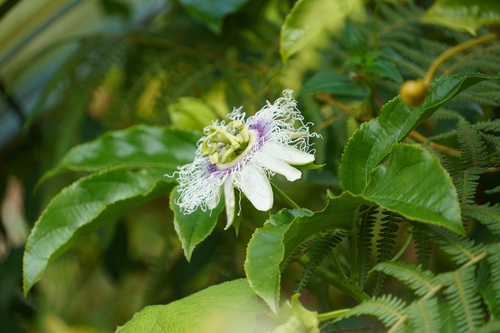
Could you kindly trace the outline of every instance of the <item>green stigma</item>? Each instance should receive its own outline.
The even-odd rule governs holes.
[[[211,125],[209,133],[202,143],[201,148],[201,156],[205,157],[208,156],[211,164],[223,164],[232,162],[245,151],[249,144],[250,140],[249,125],[243,125],[243,123],[240,119],[229,123],[227,127],[230,131],[224,130],[217,126]]]

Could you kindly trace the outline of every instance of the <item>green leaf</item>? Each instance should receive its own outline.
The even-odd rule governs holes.
[[[335,96],[364,97],[369,93],[369,88],[360,84],[350,80],[346,75],[341,75],[329,72],[318,72],[305,83],[297,95],[308,93],[321,92],[329,93]]]
[[[368,43],[367,43],[366,39],[359,31],[349,20],[345,20],[344,33],[344,37],[348,51],[350,56],[361,56],[365,55],[368,51],[367,47]]]
[[[361,204],[367,202],[361,198],[355,196],[345,191],[341,196],[330,198],[328,206],[322,211],[313,213],[306,209],[290,210],[283,210],[269,219],[263,226],[255,231],[248,245],[245,266],[247,278],[252,288],[259,296],[263,298],[274,312],[278,310],[281,273],[281,266],[299,245],[309,237],[320,231],[330,229],[348,229]]]
[[[403,104],[398,97],[385,104],[379,117],[369,122],[363,123],[350,139],[344,150],[339,171],[340,178],[345,189],[357,194],[361,194],[369,182],[373,170],[390,152],[393,144],[401,141],[417,126],[431,115],[436,110],[466,88],[481,81],[488,79],[499,79],[499,75],[490,76],[479,74],[462,74],[453,76],[447,76],[437,79],[429,88],[425,102],[420,107],[409,107]]]
[[[395,65],[387,61],[381,60],[377,60],[366,69],[370,73],[376,74],[375,76],[383,78],[389,78],[398,83],[403,84],[404,80],[399,71]]]
[[[500,2],[489,0],[437,0],[421,19],[424,22],[438,24],[454,29],[465,30],[474,35],[480,27],[500,24]]]
[[[397,213],[409,219],[438,225],[459,233],[463,233],[458,196],[452,181],[448,174],[441,165],[437,157],[419,146],[396,144],[392,151],[390,164],[377,167],[374,171],[363,193],[364,197],[382,207]]]
[[[179,2],[193,18],[203,23],[213,31],[217,33],[221,31],[222,23],[223,19],[228,15],[235,12],[245,4],[249,0],[179,0]]]
[[[278,310],[280,283],[281,276],[280,265],[284,259],[284,249],[283,238],[291,223],[297,216],[310,215],[310,211],[306,210],[282,210],[265,223],[262,228],[256,229],[248,245],[245,266],[246,275],[250,285],[257,295],[264,299],[274,312]]]
[[[175,229],[181,241],[183,250],[187,260],[190,261],[192,253],[195,247],[210,235],[217,222],[217,218],[223,209],[224,205],[224,201],[220,199],[219,203],[215,209],[208,211],[203,211],[199,208],[189,215],[184,215],[180,210],[179,206],[174,203],[180,196],[176,187],[172,191],[170,198],[170,206],[174,213],[174,223]]]
[[[166,305],[148,306],[138,313],[127,323],[123,326],[118,328],[117,333],[139,332],[146,333],[174,332],[179,333],[197,332],[216,333],[253,333],[256,327],[256,317],[266,311],[260,303],[245,279],[239,279],[210,287],[194,294]]]
[[[343,18],[347,16],[353,11],[362,7],[363,3],[359,0],[338,0],[334,1],[326,0],[298,0],[286,18],[281,30],[280,39],[280,50],[281,56],[284,62],[290,57],[304,47],[326,29],[331,29],[334,27],[343,28]]]
[[[80,179],[64,189],[52,199],[35,224],[28,238],[25,249],[23,264],[23,283],[24,293],[27,294],[30,289],[42,276],[48,264],[68,249],[74,243],[98,228],[121,216],[132,208],[151,199],[168,193],[168,188],[172,186],[167,179],[160,177],[145,170],[134,172],[124,168],[105,170]]]
[[[76,146],[67,153],[56,167],[50,170],[40,179],[39,183],[48,178],[65,170],[82,171],[92,172],[104,168],[117,165],[132,168],[148,168],[155,171],[157,175],[172,174],[179,166],[193,161],[196,143],[199,138],[199,134],[163,127],[155,127],[139,125],[124,130],[109,132],[92,141]]]

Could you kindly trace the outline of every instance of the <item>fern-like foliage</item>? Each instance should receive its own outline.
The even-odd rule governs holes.
[[[429,298],[423,298],[420,300],[411,304],[405,311],[408,315],[408,319],[409,325],[405,331],[424,332],[442,332],[441,329],[442,324],[439,308],[438,297],[431,297]]]
[[[473,258],[466,264],[451,272],[447,272],[436,275],[420,267],[400,262],[387,262],[378,264],[374,269],[401,280],[407,286],[414,291],[417,297],[413,302],[406,304],[400,299],[391,295],[386,295],[366,301],[357,306],[347,313],[345,317],[364,314],[372,315],[376,317],[393,332],[472,332],[484,323],[484,310],[481,295],[477,289],[477,278],[476,274],[477,262],[491,255],[489,261],[495,260],[500,253],[497,246],[491,254],[483,252]],[[387,310],[387,306],[394,307]],[[450,321],[448,315],[453,317]]]
[[[304,254],[308,251],[317,243],[318,243],[318,239],[322,236],[320,235],[314,235],[303,242],[295,248],[295,249],[287,259],[283,262],[281,266],[283,270],[288,264]]]
[[[456,189],[458,194],[459,202],[463,205],[471,205],[475,203],[476,189],[478,185],[479,176],[483,170],[475,168],[467,169],[455,173],[453,180]]]
[[[489,190],[485,190],[485,193],[488,194],[493,194],[500,193],[500,186],[498,186],[494,188]]]
[[[481,300],[476,289],[475,266],[469,266],[453,272],[444,274],[439,278],[446,287],[444,292],[448,299],[452,309],[452,313],[460,332],[470,332],[482,324],[483,320],[483,311],[481,305]]]
[[[394,262],[388,261],[386,262],[380,263],[375,266],[374,270],[394,277],[405,283],[410,288],[414,291],[417,296],[423,296],[435,289],[439,283],[432,272],[422,269],[421,267],[401,262]]]
[[[379,232],[379,238],[376,245],[377,253],[377,262],[380,263],[391,259],[393,250],[395,245],[395,240],[397,236],[397,232],[399,228],[399,224],[402,220],[401,216],[395,213],[388,211],[383,211],[382,213],[383,215],[381,228]],[[382,287],[385,280],[385,274],[382,272],[378,272],[376,276],[376,280],[373,293],[374,295],[378,295]]]
[[[488,157],[486,153],[487,149],[485,144],[477,130],[472,127],[470,123],[460,118],[457,127],[458,132],[459,130],[458,140],[460,144],[460,148],[462,155],[462,160],[465,168],[480,168],[486,166],[488,163]]]
[[[316,242],[309,252],[310,258],[308,262],[301,278],[296,289],[295,293],[300,293],[304,289],[314,270],[318,267],[337,245],[339,243],[346,237],[347,233],[343,230],[338,229],[327,233],[318,237]]]
[[[486,226],[495,236],[500,237],[500,203],[492,206],[486,205],[478,205],[464,206],[462,209],[462,215],[475,219]]]
[[[439,244],[441,249],[445,252],[450,255],[454,262],[460,265],[465,263],[471,260],[477,256],[482,252],[482,246],[475,244],[473,240],[457,234],[441,227],[429,226],[426,232],[428,236],[432,238],[435,243]]]
[[[427,236],[425,232],[425,227],[421,224],[415,223],[413,226],[413,239],[415,244],[417,261],[423,269],[429,269],[431,262],[431,258],[433,249],[432,244],[430,240]]]
[[[489,274],[487,284],[488,288],[487,288],[484,296],[483,296],[492,316],[498,319],[500,315],[500,264],[499,266],[500,258],[500,245],[497,243],[488,246],[487,249],[488,255],[486,259],[487,267]]]
[[[472,124],[474,128],[479,131],[486,132],[500,133],[500,119],[489,119],[486,121],[479,122],[475,124]]]
[[[383,295],[383,296],[366,301],[355,307],[342,317],[339,319],[342,319],[354,316],[367,315],[371,315],[375,316],[385,325],[389,327],[393,325],[399,321],[404,320],[405,316],[404,311],[407,305],[404,301],[391,295]]]
[[[474,331],[474,333],[495,333],[500,332],[500,320],[495,320],[497,321],[491,321],[485,324]]]
[[[490,134],[480,133],[481,137],[484,141],[486,143],[492,146],[495,152],[491,154],[491,158],[492,157],[497,160],[495,164],[495,165],[499,165],[498,158],[500,154],[500,137],[498,136],[492,135]]]
[[[359,260],[358,266],[360,271],[359,274],[359,282],[361,289],[363,289],[368,275],[368,273],[371,268],[372,244],[372,240],[374,236],[374,229],[377,219],[376,215],[378,211],[376,210],[371,210],[360,220],[358,239],[358,262]]]

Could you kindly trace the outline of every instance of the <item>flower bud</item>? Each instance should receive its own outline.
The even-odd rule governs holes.
[[[400,93],[401,98],[402,102],[408,106],[418,106],[422,104],[425,99],[428,87],[423,81],[424,80],[418,79],[420,80],[408,80],[401,86]]]

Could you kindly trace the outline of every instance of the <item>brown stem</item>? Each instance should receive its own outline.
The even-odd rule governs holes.
[[[410,137],[421,143],[427,144],[428,143],[430,147],[431,147],[447,155],[455,157],[460,158],[461,154],[459,150],[449,147],[430,141],[424,136],[416,131],[412,131],[409,135],[409,137]]]

